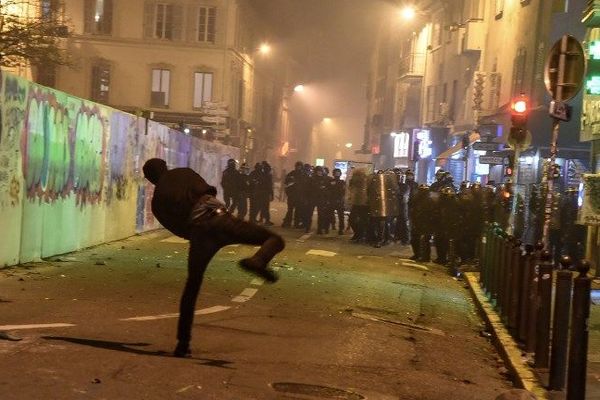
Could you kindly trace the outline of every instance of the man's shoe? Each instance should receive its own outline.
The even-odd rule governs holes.
[[[264,221],[264,226],[273,226],[274,224],[270,221],[266,221],[265,223]]]
[[[272,283],[276,282],[279,279],[276,273],[265,264],[256,261],[252,258],[247,258],[240,261],[239,264],[241,268],[249,272],[262,278],[266,281]]]
[[[415,261],[416,261],[420,258],[416,255],[411,256],[409,259]]]
[[[174,356],[180,358],[192,357],[191,356],[191,351],[189,347],[189,344],[182,343],[178,343],[178,344],[174,352]]]

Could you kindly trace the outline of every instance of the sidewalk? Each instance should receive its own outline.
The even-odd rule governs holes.
[[[464,273],[465,280],[470,290],[476,305],[486,323],[491,334],[493,342],[509,369],[513,373],[515,385],[521,387],[534,393],[539,399],[558,400],[564,399],[567,391],[557,392],[548,392],[545,388],[547,371],[536,371],[528,364],[528,359],[515,341],[501,322],[499,316],[481,289],[479,282],[479,273],[473,272]],[[600,281],[594,281],[592,299],[597,299],[596,304],[592,301],[592,306],[590,311],[588,357],[586,391],[586,400],[600,400]]]

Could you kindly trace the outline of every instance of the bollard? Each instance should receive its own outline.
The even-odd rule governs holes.
[[[479,248],[480,252],[479,257],[479,263],[480,275],[479,279],[480,285],[487,293],[487,274],[488,270],[487,257],[487,253],[486,251],[489,247],[489,228],[486,222],[483,232],[480,238],[480,244]]]
[[[588,341],[588,322],[590,311],[591,278],[587,276],[590,268],[590,263],[584,259],[577,268],[579,275],[574,279],[573,296],[573,307],[571,321],[571,331],[568,366],[567,393],[566,400],[584,400],[585,396]]]
[[[493,245],[491,257],[490,268],[490,298],[495,305],[497,305],[498,299],[499,273],[499,264],[501,252],[501,238],[494,230],[493,237]]]
[[[517,337],[520,342],[525,343],[527,336],[527,324],[529,316],[530,298],[529,293],[530,289],[531,269],[532,268],[531,261],[533,257],[533,246],[528,243],[525,247],[525,254],[522,258],[520,263],[519,286],[520,293],[519,296],[520,301],[519,304],[519,318],[517,332]]]
[[[507,326],[513,337],[518,338],[518,331],[520,292],[521,294],[520,286],[522,262],[521,261],[522,256],[521,251],[521,247],[522,243],[519,239],[515,239],[513,243],[513,247],[511,250],[511,262],[510,266],[508,300],[508,321]]]
[[[535,352],[536,341],[537,337],[538,300],[539,280],[539,265],[541,262],[541,255],[544,247],[542,241],[535,244],[533,255],[530,260],[529,297],[529,302],[527,328],[527,337],[525,347],[526,352],[531,353]]]
[[[514,244],[514,238],[511,234],[505,242],[503,255],[502,278],[502,290],[501,288],[502,298],[500,304],[501,308],[501,312],[502,320],[507,327],[508,323],[508,318],[510,302],[510,289],[512,265],[512,251]]]
[[[567,362],[567,353],[569,326],[569,319],[571,302],[572,274],[570,270],[572,263],[571,258],[567,256],[563,256],[560,262],[560,268],[556,275],[556,280],[553,321],[550,366],[549,389],[557,391],[561,390],[565,387],[565,382]]]
[[[549,361],[550,328],[551,316],[551,302],[553,274],[553,266],[550,253],[545,249],[541,256],[541,261],[538,266],[539,270],[538,276],[537,319],[537,331],[535,353],[535,362],[534,366],[537,368],[547,368]]]

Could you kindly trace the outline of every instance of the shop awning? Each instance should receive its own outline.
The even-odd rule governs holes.
[[[461,140],[458,143],[451,147],[447,149],[436,157],[436,165],[441,166],[445,165],[446,161],[454,155],[463,149],[463,144]],[[480,139],[480,134],[476,132],[471,132],[469,135],[469,146]]]

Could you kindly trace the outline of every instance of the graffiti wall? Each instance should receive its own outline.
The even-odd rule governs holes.
[[[142,167],[147,158],[158,157],[166,159],[170,167],[192,167],[210,183],[217,186],[227,158],[239,158],[239,149],[205,141],[185,135],[160,124],[53,90],[2,72],[0,78],[0,221],[5,235],[0,244],[0,266],[35,260],[122,238],[159,227],[149,210],[153,187],[143,178]]]

